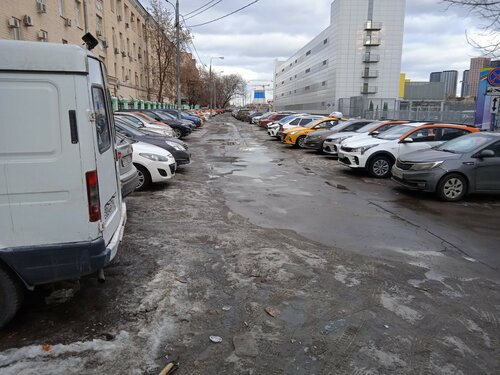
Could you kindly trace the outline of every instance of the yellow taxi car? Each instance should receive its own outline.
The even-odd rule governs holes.
[[[282,140],[283,143],[295,146],[300,148],[304,148],[304,141],[307,135],[312,132],[319,130],[327,130],[340,123],[338,122],[349,120],[344,118],[332,117],[325,117],[304,127],[294,127],[283,131]]]

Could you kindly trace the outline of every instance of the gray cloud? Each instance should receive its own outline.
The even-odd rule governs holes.
[[[224,60],[213,60],[213,69],[227,73],[239,72],[247,79],[265,79],[272,80],[275,59],[288,57],[328,26],[330,17],[330,8],[331,0],[315,0],[311,1],[297,0],[262,0],[239,13],[205,26],[192,28],[194,43],[203,63],[208,64],[211,56],[225,56]],[[472,31],[481,23],[462,8],[455,7],[449,8],[440,0],[407,0],[402,69],[413,80],[426,80],[430,72],[450,69],[463,70],[468,68],[470,58],[479,54],[466,43],[465,30]],[[224,0],[209,10],[195,17],[186,20],[187,26],[212,20],[249,3],[251,0]],[[180,0],[182,14],[186,14],[208,2],[208,0]],[[148,0],[141,0],[146,6]]]

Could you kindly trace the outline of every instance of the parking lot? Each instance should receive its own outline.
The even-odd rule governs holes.
[[[127,197],[128,218],[126,232],[115,262],[105,272],[107,281],[101,286],[92,276],[81,281],[79,291],[64,303],[46,304],[47,288],[32,295],[13,321],[2,331],[0,366],[4,374],[129,373],[158,373],[169,360],[179,360],[179,374],[255,374],[422,373],[471,374],[499,372],[500,296],[499,280],[500,198],[493,196],[471,196],[458,203],[441,203],[432,195],[407,191],[388,180],[373,179],[362,173],[348,170],[331,157],[281,144],[254,125],[241,122],[226,114],[217,116],[187,139],[193,157],[191,165],[181,167],[173,181]],[[219,336],[223,342],[213,343],[209,336]]]

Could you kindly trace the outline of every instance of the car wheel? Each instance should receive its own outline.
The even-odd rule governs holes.
[[[437,189],[437,194],[440,199],[444,201],[455,202],[460,200],[464,197],[467,192],[467,183],[466,179],[462,176],[458,174],[449,174],[444,177],[440,182]]]
[[[136,185],[136,190],[139,191],[145,190],[151,183],[151,177],[147,169],[140,165],[134,164],[136,166],[138,173],[138,179],[139,181],[137,187]]]
[[[0,328],[6,325],[14,316],[22,304],[24,293],[24,289],[22,285],[12,273],[0,266]]]
[[[303,136],[299,136],[296,141],[296,146],[300,148],[305,148],[305,138],[307,137]]]
[[[377,156],[372,159],[369,165],[369,172],[372,177],[379,178],[386,178],[390,175],[393,162],[389,157],[385,156]]]
[[[182,137],[182,133],[180,129],[174,128],[173,131],[174,137],[178,139],[180,139]]]

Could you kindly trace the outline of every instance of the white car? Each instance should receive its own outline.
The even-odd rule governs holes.
[[[136,127],[145,127],[149,130],[167,137],[174,137],[174,131],[169,125],[165,124],[157,124],[148,122],[146,119],[140,116],[133,113],[127,112],[115,112],[115,115],[125,120],[132,125]]]
[[[408,123],[408,121],[375,121],[370,123],[355,131],[334,134],[328,137],[325,141],[323,145],[323,152],[330,155],[337,156],[340,148],[341,143],[349,138],[351,141],[363,138],[368,135],[372,136],[377,135],[389,130],[398,125]]]
[[[367,170],[372,177],[383,178],[390,176],[392,166],[398,157],[405,154],[419,150],[431,148],[451,139],[477,131],[477,129],[463,125],[422,123],[410,123],[397,126],[387,131],[376,136],[366,136],[355,139],[349,138],[341,143],[337,158],[342,165],[352,168],[363,168]]]
[[[300,119],[296,120],[301,116],[306,116],[310,114],[301,113],[303,114],[292,114],[285,117],[273,123],[267,125],[268,133],[268,135],[272,137],[278,137],[278,132],[282,129],[284,125],[289,123],[292,122],[296,123],[300,122]]]
[[[137,168],[139,176],[139,183],[136,188],[136,190],[144,190],[152,183],[165,183],[174,176],[177,167],[175,159],[171,153],[159,147],[143,142],[137,142],[133,144],[133,163]]]

